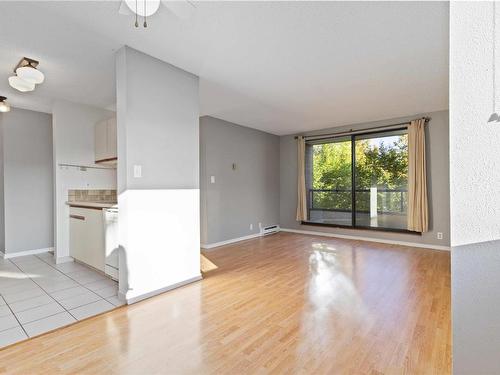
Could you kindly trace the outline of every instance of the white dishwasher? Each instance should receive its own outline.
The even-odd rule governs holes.
[[[104,267],[105,274],[115,280],[118,280],[119,260],[119,252],[118,229],[118,208],[108,208],[103,210],[104,217],[105,249],[105,269]]]

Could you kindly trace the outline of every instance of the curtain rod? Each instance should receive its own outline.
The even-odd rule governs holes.
[[[338,137],[344,135],[349,135],[356,134],[365,133],[369,132],[373,130],[380,130],[385,129],[389,130],[396,127],[400,127],[404,125],[409,125],[412,120],[408,121],[394,124],[391,124],[374,127],[356,130],[352,129],[346,131],[335,133],[321,134],[308,136],[304,136],[306,140],[317,140],[326,139],[334,137]],[[424,117],[421,119],[424,119],[426,124],[432,119],[429,117]],[[293,138],[298,139],[298,135]]]

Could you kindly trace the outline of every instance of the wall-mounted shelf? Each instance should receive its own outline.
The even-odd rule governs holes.
[[[112,170],[116,170],[116,166],[111,166],[113,165],[107,166],[103,166],[105,165],[100,166],[92,165],[82,165],[70,164],[60,163],[57,165],[61,168],[65,167],[68,168],[74,168],[81,171],[85,171],[88,169],[95,169]]]

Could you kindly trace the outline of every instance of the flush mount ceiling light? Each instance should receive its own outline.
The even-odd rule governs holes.
[[[24,57],[16,66],[14,71],[17,75],[9,77],[9,82],[10,86],[22,92],[26,92],[34,90],[36,84],[41,84],[44,80],[44,74],[36,68],[39,64],[39,62],[35,60],[28,58]]]
[[[0,112],[5,113],[10,111],[10,106],[6,101],[7,98],[3,96],[0,96]]]
[[[39,84],[43,83],[44,79],[44,74],[35,68],[31,66],[22,66],[24,67],[19,67],[16,71],[18,77],[19,77],[25,81],[35,84]]]
[[[17,90],[21,92],[26,92],[33,91],[35,87],[35,85],[36,84],[25,81],[24,80],[17,76],[12,76],[8,78],[8,79],[10,86]]]

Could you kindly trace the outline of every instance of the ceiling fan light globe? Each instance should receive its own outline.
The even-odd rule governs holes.
[[[157,12],[160,6],[160,0],[123,0],[127,6],[133,13],[138,15],[142,17],[148,17],[152,15]]]
[[[40,84],[44,81],[44,77],[45,78],[43,73],[37,69],[30,66],[25,66],[17,69],[16,72],[17,76],[21,78],[23,80],[30,83],[35,84]]]

